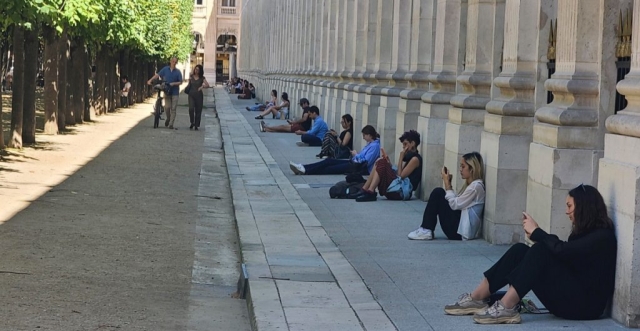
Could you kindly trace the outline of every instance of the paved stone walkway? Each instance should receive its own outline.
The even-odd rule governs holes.
[[[297,265],[311,262],[317,254],[304,237],[309,237],[321,255],[325,246],[330,247],[332,256],[345,257],[349,263],[341,262],[342,268],[349,269],[350,277],[357,285],[362,280],[375,300],[382,308],[397,330],[488,330],[496,327],[475,325],[469,317],[446,316],[441,309],[444,305],[455,301],[460,293],[471,290],[482,277],[481,273],[489,267],[507,250],[508,246],[495,246],[481,240],[462,242],[447,241],[440,229],[436,231],[437,240],[425,242],[407,240],[406,235],[420,224],[425,202],[416,199],[406,202],[388,201],[381,197],[377,202],[357,203],[352,200],[337,200],[328,198],[328,187],[345,176],[295,176],[289,169],[288,162],[312,163],[320,148],[296,147],[297,135],[285,133],[259,133],[255,112],[248,112],[243,108],[254,104],[254,100],[230,100],[222,90],[218,90],[218,111],[222,113],[227,160],[232,180],[232,185],[244,259],[254,270],[251,279],[258,283],[261,276],[294,279],[292,275],[279,271],[280,256],[286,254],[288,263],[295,260]],[[549,315],[524,315],[522,324],[508,327],[517,330],[616,330],[624,328],[610,319],[584,322],[563,320]],[[288,322],[289,330],[326,330],[318,327],[298,328],[297,319],[290,320],[291,296],[286,281],[261,282],[261,292],[271,291],[270,302],[265,302],[253,297],[254,306],[268,305],[279,314],[283,314],[278,305],[284,306],[285,315],[276,319],[256,314],[258,320],[269,321],[285,330]],[[341,300],[343,294],[331,287],[324,290],[323,302],[334,304],[335,297]],[[314,278],[324,269],[319,258]],[[266,119],[267,124],[284,124],[281,120]],[[303,290],[314,291],[313,284],[305,284]],[[337,276],[337,287],[344,289],[342,280]],[[332,315],[330,320],[338,322],[340,315]],[[319,236],[322,240],[322,247],[314,242]],[[325,315],[309,315],[308,318],[320,318]],[[334,271],[329,260],[325,258],[331,272]],[[370,324],[364,323],[364,328],[371,331]],[[234,149],[230,150],[228,140],[232,141]],[[269,248],[282,246],[285,251]],[[233,157],[239,164],[229,164]],[[266,255],[259,251],[264,244]],[[361,317],[360,312],[355,308],[356,316]],[[358,273],[352,274],[350,265]],[[342,308],[341,313],[350,311]]]

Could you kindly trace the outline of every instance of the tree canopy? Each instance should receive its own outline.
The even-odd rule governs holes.
[[[153,59],[163,60],[173,56],[184,58],[189,54],[192,40],[191,29],[191,15],[193,8],[193,0],[4,0],[0,12],[0,30],[4,31],[11,25],[18,24],[29,30],[35,24],[42,24],[52,27],[60,33],[65,30],[72,37],[79,37],[94,45],[109,45],[114,51],[127,49],[141,56]]]

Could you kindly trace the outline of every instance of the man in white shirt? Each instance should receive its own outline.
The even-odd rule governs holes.
[[[129,104],[129,100],[128,95],[131,87],[131,83],[128,81],[128,77],[124,74],[121,78],[121,80],[123,84],[123,88],[121,91],[121,106],[125,108],[128,108]]]

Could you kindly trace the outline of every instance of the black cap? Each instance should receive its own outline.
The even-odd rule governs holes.
[[[310,104],[308,99],[304,98],[301,98],[299,102],[300,105],[302,105],[306,103],[306,104]]]

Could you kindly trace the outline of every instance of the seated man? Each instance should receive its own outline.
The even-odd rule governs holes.
[[[238,95],[238,99],[251,99],[251,91],[250,91],[248,83],[245,83],[243,90],[241,95]]]
[[[326,123],[319,114],[319,109],[315,106],[311,106],[308,111],[308,115],[313,121],[313,125],[311,130],[307,131],[299,130],[295,131],[296,134],[301,136],[301,142],[296,143],[300,146],[302,146],[305,144],[311,146],[322,146],[322,140],[324,136],[328,131],[328,127]]]
[[[264,121],[260,121],[260,132],[273,132],[294,133],[297,131],[309,131],[312,125],[312,121],[309,115],[309,101],[305,98],[301,98],[299,104],[302,109],[303,107],[303,113],[301,118],[297,120],[287,120],[287,124],[269,127]]]
[[[243,85],[241,81],[239,79],[234,87],[234,93],[237,94],[241,94],[243,90]]]

